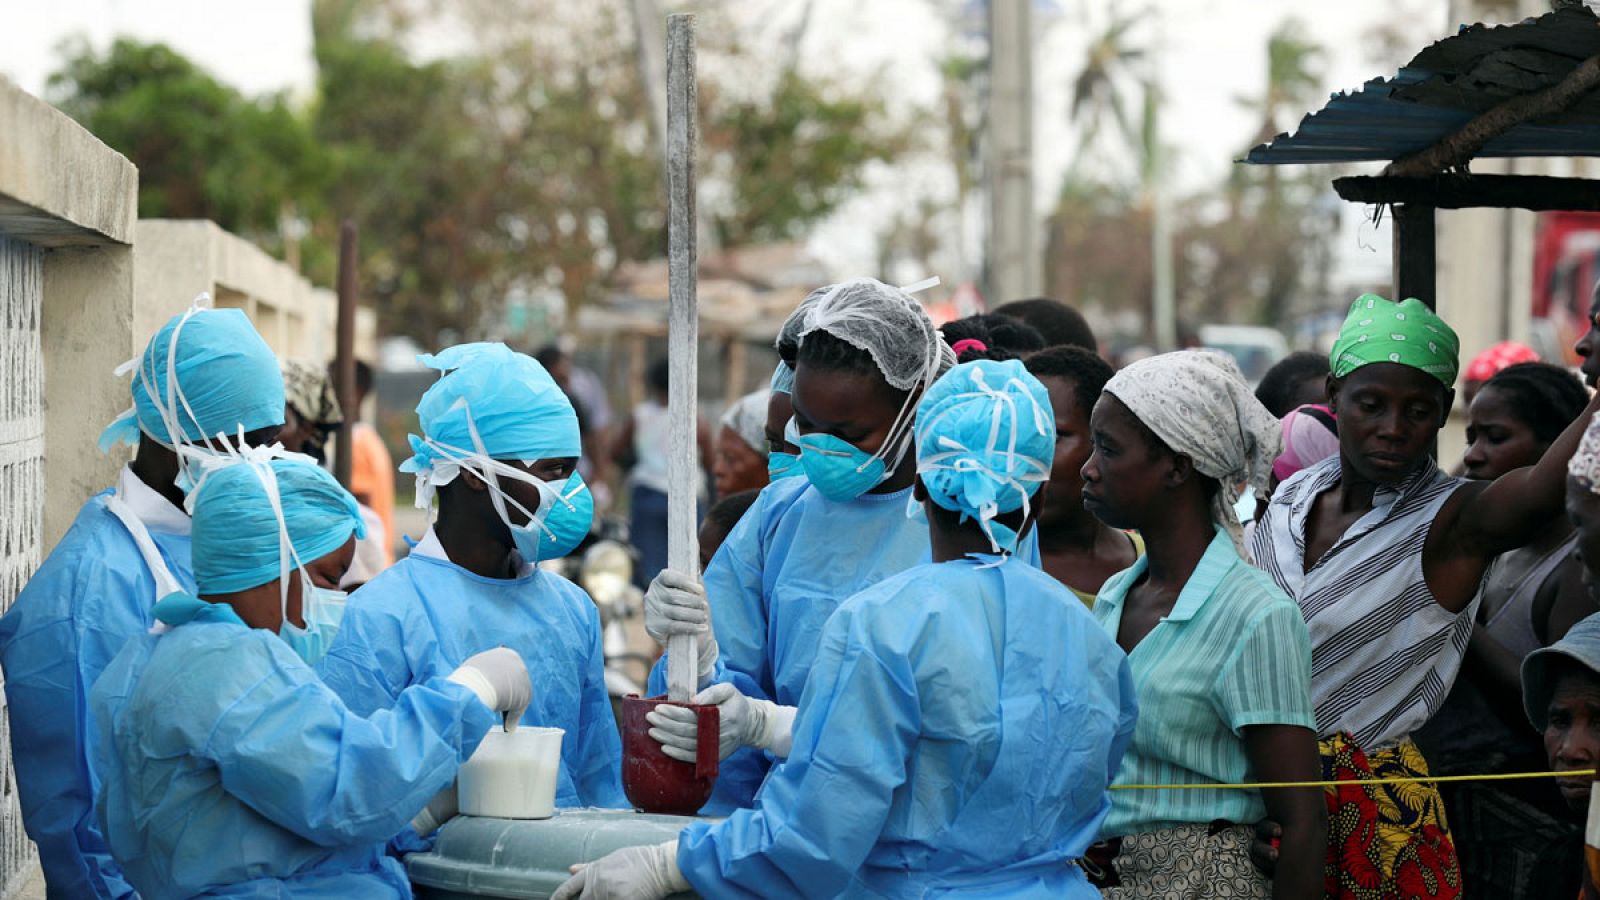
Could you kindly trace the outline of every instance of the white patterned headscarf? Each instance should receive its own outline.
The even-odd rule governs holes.
[[[728,407],[720,419],[720,424],[730,429],[749,449],[764,455],[769,448],[765,433],[769,391],[763,388],[745,395]]]
[[[1576,452],[1569,460],[1568,475],[1593,493],[1600,494],[1600,417],[1594,417],[1587,425]]]
[[[1282,450],[1281,425],[1254,396],[1232,357],[1210,350],[1184,350],[1142,359],[1119,371],[1105,386],[1105,392],[1115,396],[1172,451],[1189,457],[1199,473],[1217,480],[1223,485],[1213,500],[1212,518],[1226,530],[1244,556],[1241,527],[1233,508],[1235,486],[1242,482],[1258,493],[1267,490],[1273,461]]]

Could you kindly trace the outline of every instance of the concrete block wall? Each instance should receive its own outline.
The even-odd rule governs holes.
[[[5,373],[0,420],[0,502],[6,539],[0,543],[0,612],[9,607],[23,583],[66,528],[83,499],[112,480],[119,462],[98,452],[94,443],[100,428],[127,405],[126,387],[111,379],[85,376],[109,371],[132,354],[134,309],[132,243],[136,213],[137,174],[133,165],[62,114],[0,76],[0,319],[6,326],[0,345],[0,372]],[[0,897],[11,896],[34,870],[33,850],[22,829],[10,756],[9,726],[0,721],[4,739],[0,744]],[[4,706],[4,685],[0,679],[0,709]]]
[[[128,380],[112,376],[115,368],[138,353],[169,316],[186,309],[198,292],[210,291],[219,306],[244,308],[275,353],[318,362],[332,358],[337,311],[335,298],[246,241],[206,221],[137,220],[137,171],[133,165],[63,114],[0,77],[0,614],[5,611],[88,497],[112,484],[127,453],[101,453],[96,445],[102,428],[129,406]],[[37,887],[35,853],[21,825],[0,675],[0,900],[11,900]],[[375,358],[377,324],[371,310],[361,310],[357,321],[357,355]]]
[[[267,343],[280,357],[323,363],[333,357],[338,304],[332,291],[314,286],[301,275],[252,244],[206,220],[141,219],[136,224],[135,333],[143,338],[153,334],[172,315],[184,311],[199,292],[210,292],[217,307],[244,309]],[[356,350],[358,357],[373,360],[376,352],[376,319],[370,308],[358,311]]]

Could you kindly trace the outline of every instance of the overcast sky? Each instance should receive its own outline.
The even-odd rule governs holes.
[[[1149,32],[1161,47],[1161,75],[1170,98],[1163,124],[1168,141],[1178,149],[1177,182],[1190,190],[1220,178],[1248,141],[1256,125],[1237,99],[1259,93],[1265,80],[1265,41],[1283,19],[1297,16],[1329,51],[1324,92],[1355,87],[1372,75],[1391,73],[1405,59],[1375,60],[1368,32],[1379,23],[1404,22],[1416,38],[1407,52],[1448,33],[1445,0],[1343,0],[1337,3],[1308,3],[1299,0],[1156,0],[1161,26]],[[101,48],[117,33],[166,42],[248,94],[286,89],[304,97],[313,84],[308,0],[0,0],[7,24],[0,31],[0,71],[37,95],[58,60],[56,46],[69,35],[81,34]],[[939,90],[933,61],[945,52],[950,29],[925,0],[818,0],[805,46],[807,66],[871,78],[890,99],[930,105]],[[1074,144],[1066,93],[1087,37],[1104,18],[1109,0],[1055,0],[1062,13],[1036,24],[1036,138],[1041,214],[1048,209]],[[831,254],[864,256],[847,264],[871,263],[858,238],[884,200],[898,193],[939,192],[946,175],[930,170],[877,173],[871,195],[819,231],[820,247]],[[786,0],[732,0],[768,19],[782,19]]]

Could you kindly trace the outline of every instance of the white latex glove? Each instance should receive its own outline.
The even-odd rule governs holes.
[[[485,705],[494,711],[504,713],[506,718],[513,722],[520,719],[531,701],[531,682],[524,660],[518,652],[504,647],[499,647],[476,654],[468,658],[446,679],[471,689]]]
[[[409,823],[419,836],[426,837],[459,813],[457,786],[453,781],[449,786],[435,794],[424,808]]]
[[[703,679],[710,676],[719,653],[711,621],[710,607],[703,587],[694,576],[666,568],[651,581],[645,596],[645,626],[647,633],[663,647],[667,646],[668,640],[673,634],[693,634],[699,636],[697,674]]]
[[[575,865],[570,868],[572,876],[557,889],[550,900],[660,900],[672,894],[689,891],[692,887],[683,876],[676,861],[678,841],[674,840],[663,844],[629,847],[615,851],[592,863]]]
[[[770,751],[780,757],[786,758],[792,745],[792,727],[796,708],[744,696],[732,684],[718,683],[702,691],[690,701],[697,705],[716,705],[719,711],[719,758],[725,759],[742,746],[751,746]],[[662,704],[656,707],[645,716],[652,727],[647,734],[662,745],[662,751],[671,758],[690,763],[695,762],[698,743],[695,712],[685,707]]]

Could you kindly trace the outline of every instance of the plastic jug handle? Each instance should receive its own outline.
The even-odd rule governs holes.
[[[715,706],[708,705],[697,708],[697,748],[695,768],[695,777],[703,779],[715,779],[719,773],[720,749],[719,718],[720,710]]]

